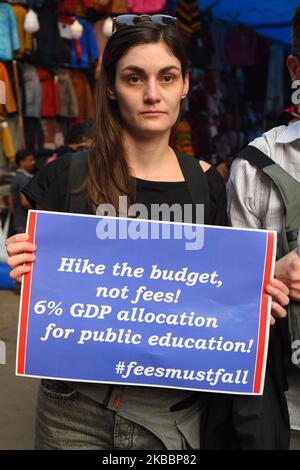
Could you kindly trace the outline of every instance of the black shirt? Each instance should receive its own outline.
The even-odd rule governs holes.
[[[49,164],[39,172],[27,186],[22,191],[34,209],[37,205],[46,210],[61,212],[65,212],[65,202],[67,198],[69,169],[70,169],[71,155],[66,155]],[[145,205],[149,211],[151,204],[161,204],[165,203],[170,206],[173,204],[178,203],[183,206],[185,204],[192,204],[192,200],[187,185],[185,181],[179,182],[166,182],[150,181],[136,178],[136,202]],[[205,173],[207,179],[209,190],[209,215],[206,223],[210,225],[228,226],[227,214],[225,182],[213,166]]]

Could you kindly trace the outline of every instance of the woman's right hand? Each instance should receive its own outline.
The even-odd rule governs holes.
[[[22,281],[22,276],[27,273],[31,270],[31,266],[26,265],[25,263],[32,263],[35,259],[34,253],[36,250],[36,245],[29,242],[28,243],[29,235],[25,233],[17,234],[11,237],[6,240],[6,248],[9,256],[7,262],[8,266],[11,268],[10,277],[14,280],[20,282]]]

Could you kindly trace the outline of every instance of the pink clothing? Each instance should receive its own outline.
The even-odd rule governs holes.
[[[56,12],[59,13],[63,13],[68,14],[75,15],[76,11],[76,0],[64,0],[60,1],[56,8]],[[93,4],[92,0],[81,0],[81,2],[85,8],[92,8]]]
[[[225,50],[228,61],[231,66],[240,67],[249,66],[253,66],[255,63],[256,55],[257,51],[258,37],[256,33],[250,29],[243,26],[239,26],[232,29],[228,31],[225,37]]]
[[[128,8],[130,12],[140,14],[152,13],[159,12],[164,8],[166,1],[164,0],[128,0]]]

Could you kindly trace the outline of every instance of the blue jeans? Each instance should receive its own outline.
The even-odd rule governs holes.
[[[45,387],[42,382],[38,397],[36,427],[36,442],[35,446],[37,450],[124,450],[128,449],[143,450],[166,450],[164,444],[153,434],[142,426],[120,416],[115,412],[65,385],[65,391],[60,387],[59,391]]]

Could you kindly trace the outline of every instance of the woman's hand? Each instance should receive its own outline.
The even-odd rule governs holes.
[[[21,233],[23,234],[18,234],[11,237],[6,240],[6,248],[9,256],[7,262],[8,266],[12,269],[10,273],[10,277],[14,280],[20,282],[22,281],[22,276],[27,273],[31,270],[31,266],[25,265],[25,263],[32,263],[35,259],[34,253],[36,250],[36,246],[28,241],[29,237],[27,233]]]
[[[285,308],[289,303],[289,290],[287,286],[282,282],[277,279],[272,279],[269,285],[265,288],[267,293],[272,296],[271,319],[270,323],[273,325],[275,324],[275,318],[284,318],[287,314]]]

